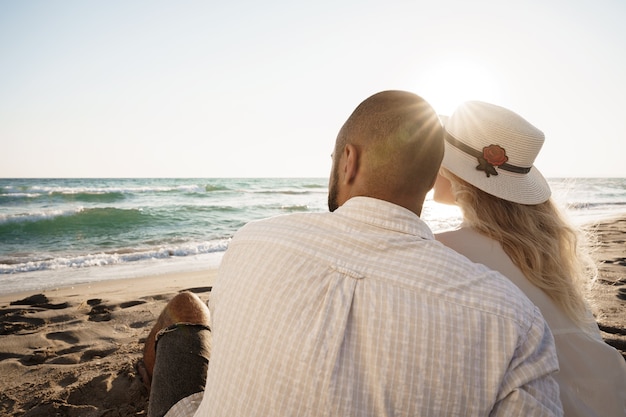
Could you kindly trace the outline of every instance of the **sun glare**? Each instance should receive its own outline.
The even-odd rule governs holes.
[[[446,61],[433,65],[423,72],[419,78],[418,88],[416,91],[426,99],[435,109],[439,114],[449,116],[460,103],[469,100],[478,100],[496,103],[500,101],[500,94],[496,77],[485,67],[471,61]]]

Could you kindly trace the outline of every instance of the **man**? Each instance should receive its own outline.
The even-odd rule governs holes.
[[[545,416],[562,414],[557,385],[550,375],[558,369],[553,340],[540,313],[519,290],[501,275],[471,262],[435,241],[431,232],[419,217],[425,197],[434,184],[443,154],[443,131],[436,113],[423,99],[405,91],[385,91],[369,97],[357,107],[340,131],[335,146],[329,188],[329,213],[292,214],[250,223],[236,233],[222,261],[211,297],[212,352],[204,393],[200,392],[177,403],[167,416],[192,413],[191,399],[202,400],[195,416],[473,416],[502,415]],[[195,321],[193,315],[177,318],[180,306],[172,309],[156,328],[169,328],[159,339],[153,385],[172,385],[173,376],[157,377],[161,367],[173,369],[165,350],[177,340],[208,333],[208,319]],[[167,327],[179,321],[201,325]],[[155,349],[149,339],[147,351]],[[183,305],[202,303],[188,300]]]

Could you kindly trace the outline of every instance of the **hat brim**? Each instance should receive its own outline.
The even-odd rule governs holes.
[[[547,201],[551,195],[551,190],[546,180],[540,172],[532,165],[530,172],[523,174],[515,173],[496,168],[498,174],[487,177],[485,172],[476,169],[478,163],[477,158],[466,153],[446,142],[442,167],[448,170],[465,181],[485,192],[508,201],[526,205],[535,205]]]

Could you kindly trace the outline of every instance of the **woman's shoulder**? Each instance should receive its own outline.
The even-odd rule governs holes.
[[[481,234],[469,227],[461,227],[457,229],[441,232],[435,234],[435,239],[442,243],[446,246],[453,249],[471,259],[473,254],[480,254],[484,255],[485,251],[493,252],[495,248],[500,246],[496,241]]]

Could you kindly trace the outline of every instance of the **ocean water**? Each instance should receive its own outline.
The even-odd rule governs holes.
[[[217,265],[235,231],[249,221],[294,212],[327,212],[327,178],[230,179],[0,179],[0,294],[59,287],[97,280],[125,278],[170,272],[198,270]],[[604,179],[549,179],[555,199],[577,224],[626,213],[626,179]],[[454,207],[437,204],[428,197],[422,216],[435,232],[460,224],[460,211]]]

